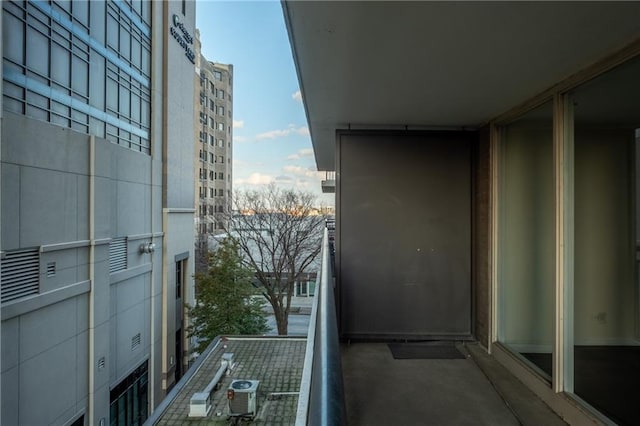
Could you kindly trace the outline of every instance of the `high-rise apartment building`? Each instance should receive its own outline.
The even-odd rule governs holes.
[[[230,199],[232,188],[232,167],[233,105],[232,101],[233,85],[233,65],[223,64],[209,61],[201,53],[201,47],[198,30],[196,30],[195,112],[194,125],[195,144],[194,153],[196,208],[195,230],[199,242],[206,244],[207,236],[222,233],[226,227],[225,217],[231,207]]]
[[[138,0],[110,1],[3,1],[2,6],[2,81],[0,157],[1,185],[1,386],[1,423],[8,425],[118,425],[141,424],[187,367],[188,344],[183,305],[192,302],[194,192],[193,187],[193,96],[195,5],[192,1],[155,2]]]

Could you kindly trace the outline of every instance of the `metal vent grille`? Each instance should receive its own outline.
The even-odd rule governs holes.
[[[109,272],[113,273],[127,269],[127,237],[113,238],[109,245]]]
[[[106,362],[105,357],[100,357],[98,361],[98,369],[101,370],[105,368],[105,364]]]
[[[1,264],[1,274],[0,278],[1,286],[1,301],[2,303],[39,293],[39,250],[36,248],[6,252]]]
[[[229,406],[231,414],[249,414],[250,406],[249,408],[250,403],[249,399],[251,394],[247,392],[236,392],[233,399],[229,401]]]
[[[54,277],[56,274],[56,262],[48,262],[47,265],[47,269],[46,274],[47,272],[47,277]]]
[[[141,341],[141,335],[142,334],[138,333],[136,335],[132,337],[131,344],[131,348],[132,352],[134,350],[140,345]]]

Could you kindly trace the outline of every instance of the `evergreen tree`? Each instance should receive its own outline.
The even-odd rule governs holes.
[[[238,245],[232,240],[227,238],[223,240],[218,248],[213,252],[209,254],[207,272],[195,274],[196,298],[195,306],[189,308],[189,313],[191,317],[191,325],[188,329],[190,336],[197,336],[199,341],[195,348],[197,352],[201,353],[217,335],[253,335],[265,333],[268,329],[263,306],[265,301],[260,297],[252,297],[260,294],[252,284],[253,272],[242,265],[242,259],[239,253]]]

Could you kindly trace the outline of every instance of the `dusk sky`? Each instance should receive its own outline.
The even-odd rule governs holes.
[[[325,172],[317,172],[305,115],[280,1],[197,1],[197,27],[200,31],[203,55],[210,61],[234,65],[233,97],[234,129],[233,143],[234,189],[255,188],[270,182],[311,192],[318,195],[318,203],[332,206],[334,202],[333,194],[322,195],[320,184]]]

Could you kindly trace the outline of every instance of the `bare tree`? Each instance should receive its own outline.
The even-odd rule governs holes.
[[[288,320],[295,284],[305,272],[309,272],[320,251],[324,218],[318,215],[314,207],[315,197],[310,193],[280,188],[274,185],[270,185],[261,190],[236,191],[234,197],[235,213],[229,222],[231,229],[227,233],[238,245],[244,256],[245,265],[255,271],[257,283],[262,287],[264,296],[273,308],[279,335],[287,335]]]

